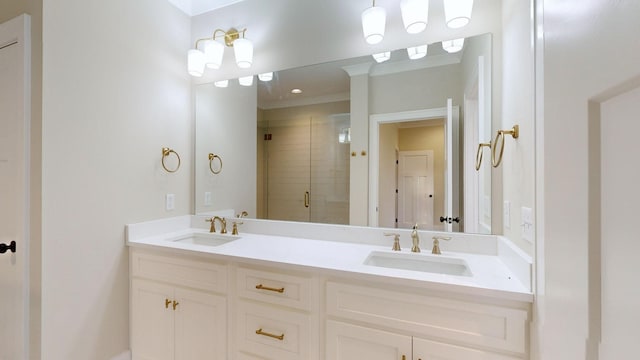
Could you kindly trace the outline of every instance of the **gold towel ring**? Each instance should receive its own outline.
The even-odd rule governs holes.
[[[162,149],[162,165],[165,170],[170,173],[172,173],[176,172],[179,168],[181,164],[181,160],[180,157],[177,152],[176,152],[172,149],[164,147]],[[171,153],[175,154],[178,160],[178,163],[176,168],[172,170],[168,169],[166,165],[165,164],[165,158],[167,158]]]
[[[503,156],[504,148],[504,135],[511,135],[516,140],[519,136],[519,126],[515,124],[511,130],[498,130],[496,137],[493,143],[492,156],[492,166],[495,168],[501,164]],[[500,139],[500,151],[497,161],[496,158],[496,150],[498,147],[498,143]]]
[[[222,170],[222,166],[223,166],[221,157],[219,155],[211,153],[209,153],[208,156],[209,161],[209,165],[210,171],[214,174],[219,174]],[[217,171],[213,169],[213,160],[215,159],[217,158],[220,164],[219,168]]]
[[[483,160],[483,148],[488,146],[490,150],[492,147],[491,143],[480,143],[477,150],[475,168],[478,172],[481,167]]]

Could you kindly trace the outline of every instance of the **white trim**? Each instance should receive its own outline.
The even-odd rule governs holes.
[[[441,119],[447,117],[447,107],[437,108],[378,114],[371,114],[369,117],[369,196],[368,222],[369,226],[378,227],[378,203],[379,183],[378,179],[379,167],[379,127],[381,124],[420,120]],[[453,106],[453,114],[459,114],[459,106]],[[456,131],[454,137],[457,132],[457,127],[455,123],[453,126]],[[459,118],[454,115],[454,119]]]

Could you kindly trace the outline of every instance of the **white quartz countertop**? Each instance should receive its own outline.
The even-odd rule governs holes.
[[[403,248],[401,252],[413,256],[437,256],[464,259],[472,272],[472,276],[452,275],[365,265],[365,261],[372,251],[388,252],[392,254],[390,247],[368,244],[314,240],[283,236],[241,233],[239,238],[216,246],[205,245],[171,240],[191,234],[210,234],[207,230],[196,228],[188,228],[183,230],[127,239],[128,246],[168,250],[173,249],[182,252],[191,252],[215,258],[246,262],[268,262],[275,266],[298,266],[331,273],[335,275],[371,277],[371,280],[384,280],[403,285],[416,286],[441,291],[525,302],[533,302],[533,295],[517,278],[499,256],[442,251],[442,255],[432,255],[430,241],[422,241],[423,252],[418,254],[410,252],[409,248]]]

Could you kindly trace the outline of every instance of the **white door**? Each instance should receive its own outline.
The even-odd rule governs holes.
[[[601,179],[601,241],[599,254],[601,258],[601,291],[602,335],[600,351],[600,360],[636,358],[639,335],[637,327],[640,322],[640,290],[638,278],[640,267],[637,257],[640,252],[639,236],[634,224],[638,219],[638,204],[640,204],[640,173],[638,157],[640,153],[640,144],[637,139],[637,135],[640,131],[639,113],[640,95],[640,86],[618,95],[602,103],[600,119],[601,145],[600,173]]]
[[[131,289],[131,313],[132,317],[131,324],[132,337],[131,341],[133,360],[172,360],[174,356],[174,319],[173,302],[174,298],[173,287],[150,281],[133,279]]]
[[[516,360],[521,358],[507,356],[481,350],[467,348],[459,346],[423,339],[417,338],[413,338],[413,360],[499,360]]]
[[[335,321],[327,321],[326,348],[326,359],[339,360],[368,359],[366,360],[407,360],[411,359],[412,353],[412,340],[410,336],[396,334],[384,331],[367,328]]]
[[[28,256],[28,208],[26,204],[28,197],[28,117],[29,99],[28,94],[28,53],[29,45],[25,35],[29,20],[25,15],[0,24],[0,250],[0,349],[0,360],[15,360],[27,358],[28,334],[27,318],[28,288],[26,273]],[[15,252],[7,247],[11,244],[15,245]]]
[[[423,151],[399,151],[398,178],[398,227],[403,228],[410,228],[417,223],[419,229],[433,229],[434,176],[433,173],[433,151],[429,150]]]
[[[454,170],[453,143],[453,110],[452,99],[447,99],[447,116],[445,124],[445,178],[444,187],[445,191],[444,206],[444,217],[451,219],[455,217],[453,213],[453,185],[454,178],[453,174]],[[451,221],[444,221],[444,231],[451,232],[453,227]]]

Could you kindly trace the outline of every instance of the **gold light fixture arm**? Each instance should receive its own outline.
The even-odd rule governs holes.
[[[224,37],[225,43],[226,46],[231,47],[233,46],[233,42],[240,37],[241,34],[244,39],[247,28],[239,31],[234,28],[231,28],[227,31],[220,29],[216,29],[211,37],[201,38],[195,41],[195,49],[198,49],[198,46],[201,41],[211,40],[215,40],[219,38],[218,34],[223,34],[220,36]]]
[[[511,130],[498,130],[495,139],[493,143],[492,154],[492,165],[495,169],[497,167],[501,164],[503,157],[504,149],[505,135],[511,135],[514,139],[518,139],[519,135],[519,125],[514,125]],[[498,147],[498,143],[500,143],[500,148],[498,156],[496,160],[496,150]]]
[[[181,164],[181,160],[180,157],[177,152],[176,152],[172,149],[164,147],[162,149],[162,165],[165,170],[170,173],[175,173],[179,168]],[[166,167],[165,160],[171,153],[175,154],[177,158],[178,162],[176,168],[172,170]]]
[[[483,148],[487,146],[490,150],[492,147],[491,143],[480,143],[477,150],[475,168],[478,172],[481,167],[483,160]]]

